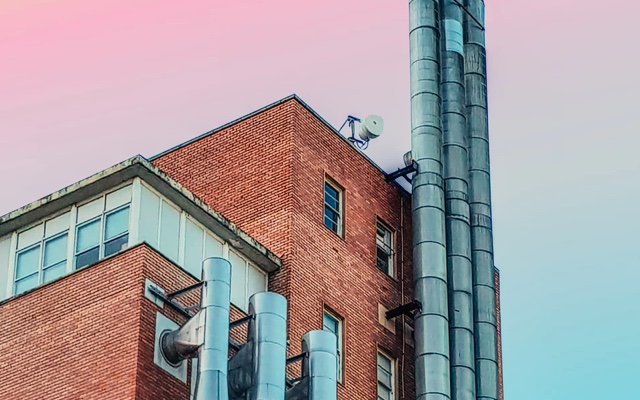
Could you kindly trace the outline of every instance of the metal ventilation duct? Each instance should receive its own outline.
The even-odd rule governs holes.
[[[411,120],[412,157],[417,162],[418,170],[412,181],[412,204],[414,292],[415,298],[422,303],[422,309],[415,319],[415,375],[417,400],[450,399],[450,376],[448,302],[445,232],[445,211],[442,170],[442,147],[440,77],[440,2],[436,0],[410,0],[409,5],[410,36]]]
[[[302,372],[300,381],[292,388],[287,391],[286,396],[286,400],[337,400],[337,359],[336,336],[332,332],[321,330],[309,331],[303,336],[302,343],[302,350],[306,355],[302,362]]]
[[[228,400],[227,368],[228,362],[231,267],[230,261],[220,258],[210,258],[203,261],[203,283],[201,297],[201,310],[179,329],[162,336],[162,353],[172,364],[197,355],[199,359],[195,393],[195,400]]]
[[[484,30],[474,19],[484,25],[484,2],[480,0],[465,0],[467,11],[474,17],[465,16],[465,75],[467,124],[469,135],[469,197],[471,224],[473,274],[475,353],[477,399],[498,399],[498,383],[496,312],[491,205],[487,96],[485,35]]]
[[[441,89],[443,101],[443,151],[446,209],[447,254],[449,294],[449,324],[451,368],[451,394],[453,400],[475,400],[476,392],[475,371],[473,301],[473,285],[471,256],[470,215],[468,200],[468,165],[464,70],[463,37],[463,10],[452,0],[441,0],[441,25],[444,29],[444,36],[441,42],[442,58],[442,72]]]
[[[283,400],[285,395],[287,322],[287,300],[281,295],[271,292],[261,292],[249,297],[249,313],[250,319],[248,328],[247,341],[236,355],[232,357],[229,367],[229,384],[231,399],[254,400]]]

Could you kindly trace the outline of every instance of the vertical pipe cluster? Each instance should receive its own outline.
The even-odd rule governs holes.
[[[487,96],[485,30],[468,16],[465,21],[465,76],[467,123],[469,139],[469,199],[471,218],[471,228],[473,271],[474,314],[475,326],[476,381],[477,399],[498,399],[498,384],[496,312],[491,205]],[[483,24],[485,9],[483,0],[466,0],[465,4],[470,14]]]
[[[228,361],[229,325],[230,303],[231,265],[229,261],[219,258],[209,258],[203,262],[203,278],[204,284],[202,288],[200,317],[202,322],[202,343],[198,351],[198,375],[195,393],[195,400],[228,400],[227,366]]]
[[[445,33],[441,42],[442,58],[442,72],[441,89],[443,101],[443,148],[446,212],[447,254],[449,294],[451,381],[451,394],[453,400],[474,400],[476,395],[474,347],[473,290],[470,226],[470,215],[468,199],[468,165],[464,70],[463,25],[463,10],[452,0],[443,0],[441,6],[441,24]]]
[[[464,400],[497,399],[497,358],[493,248],[491,216],[485,46],[484,27],[484,0],[465,0],[465,4],[452,0],[409,0],[410,24],[412,155],[418,166],[412,185],[414,260],[414,296],[424,305],[415,320],[416,399],[445,399]]]
[[[412,181],[412,203],[414,295],[423,305],[415,320],[415,350],[416,400],[450,400],[450,378],[448,300],[445,234],[445,212],[442,170],[442,145],[440,79],[440,2],[436,0],[411,0],[409,4],[410,18],[411,129],[412,157],[417,163],[418,169]]]

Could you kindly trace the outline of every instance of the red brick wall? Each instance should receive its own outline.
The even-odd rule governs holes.
[[[142,300],[143,270],[149,250],[144,247],[137,247],[122,254],[6,302],[0,306],[0,319],[3,325],[3,338],[0,342],[0,372],[2,379],[0,398],[5,399],[132,399],[136,398],[136,383],[139,363],[152,373],[146,360],[138,360],[141,311],[146,305]]]
[[[187,384],[183,383],[156,366],[153,359],[156,312],[160,312],[181,325],[187,319],[166,306],[161,309],[144,297],[144,282],[147,277],[169,293],[193,284],[196,280],[146,245],[140,245],[108,259],[0,305],[0,319],[3,323],[3,339],[0,343],[0,399],[36,399],[57,400],[80,399],[120,399],[153,400],[160,399],[189,400],[190,366]],[[195,305],[199,299],[198,290],[178,299],[183,305]],[[245,335],[241,327],[234,332],[235,339],[244,343]],[[233,308],[231,320],[238,318],[241,313]]]
[[[340,399],[374,399],[376,392],[376,345],[398,359],[399,366],[406,366],[405,381],[399,380],[398,393],[405,387],[407,400],[413,397],[412,347],[406,348],[403,364],[402,325],[398,318],[396,335],[391,333],[378,324],[378,302],[390,309],[400,304],[401,283],[380,272],[375,265],[375,225],[377,215],[396,231],[396,242],[404,241],[405,302],[411,300],[411,238],[410,215],[405,210],[404,235],[400,234],[400,193],[397,188],[384,182],[383,174],[363,158],[348,144],[339,138],[296,100],[292,99],[253,117],[194,142],[153,161],[156,165],[283,259],[283,270],[270,276],[270,290],[284,294],[289,300],[289,324],[290,356],[300,352],[300,339],[306,331],[322,328],[322,313],[324,304],[345,319],[345,381],[339,388]],[[340,238],[323,226],[323,181],[326,173],[346,189],[346,223],[345,240]],[[400,246],[395,264],[400,265]],[[409,211],[408,199],[404,209]]]

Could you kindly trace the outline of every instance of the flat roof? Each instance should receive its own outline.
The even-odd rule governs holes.
[[[206,227],[268,272],[274,271],[282,267],[282,260],[246,233],[241,230],[221,214],[212,209],[205,203],[142,156],[138,155],[115,165],[67,187],[0,217],[0,237],[41,220],[54,213],[137,177],[141,179],[197,220]]]

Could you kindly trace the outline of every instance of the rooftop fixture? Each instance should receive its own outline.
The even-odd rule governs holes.
[[[366,149],[370,140],[378,137],[382,134],[384,127],[384,120],[378,115],[369,115],[363,121],[359,118],[349,115],[346,120],[340,128],[339,132],[348,124],[351,130],[351,136],[347,140],[362,150]],[[356,129],[355,124],[360,123],[360,130],[357,132],[360,139],[356,138]]]

